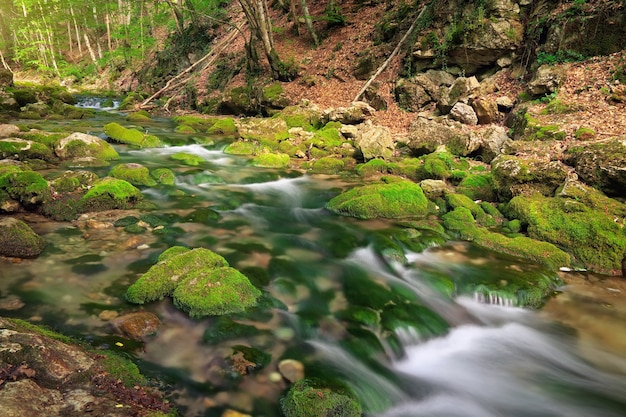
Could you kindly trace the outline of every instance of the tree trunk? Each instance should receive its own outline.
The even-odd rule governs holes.
[[[111,33],[110,20],[110,16],[108,12],[105,16],[105,20],[107,33],[107,43],[109,52],[113,51],[112,50],[112,42]]]
[[[297,36],[299,36],[299,19],[298,15],[297,10],[296,0],[289,0],[290,11],[291,13],[294,24],[294,31]]]
[[[307,6],[306,0],[300,0],[300,2],[305,21],[308,30],[313,40],[315,47],[319,46],[319,41],[317,35],[313,26],[312,19]]]
[[[77,21],[75,16],[73,8],[70,5],[70,13],[72,17],[78,45],[79,53],[82,57],[82,44],[80,35],[79,30],[77,25]]]
[[[94,51],[89,40],[87,33],[83,33],[84,37],[85,44],[89,52],[91,58],[96,68],[98,68],[98,64],[96,56]]]

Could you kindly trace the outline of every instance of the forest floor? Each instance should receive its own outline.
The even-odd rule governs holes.
[[[277,52],[284,61],[297,63],[299,76],[295,81],[282,83],[284,91],[292,103],[296,104],[305,99],[321,108],[348,106],[354,99],[367,80],[354,78],[353,70],[364,53],[373,54],[375,62],[382,63],[391,53],[396,44],[376,44],[374,37],[376,23],[381,21],[386,7],[384,3],[362,7],[357,0],[349,0],[343,3],[347,24],[325,31],[325,22],[316,21],[315,26],[321,36],[319,46],[315,47],[305,25],[301,22],[298,26],[298,36],[292,21],[285,14],[273,9],[272,21],[276,29],[274,37]],[[541,114],[547,104],[546,100],[536,100],[528,103],[530,113],[546,124],[556,123],[566,132],[568,140],[573,138],[573,133],[580,127],[588,127],[597,132],[597,139],[626,134],[626,103],[608,100],[615,86],[611,79],[616,67],[626,62],[626,50],[610,56],[591,58],[582,62],[558,64],[563,67],[565,78],[556,98],[570,107],[568,113],[547,115]],[[400,109],[394,98],[394,86],[402,71],[402,54],[398,54],[376,79],[379,86],[378,93],[387,103],[387,109],[376,111],[372,118],[372,123],[387,126],[395,135],[405,134],[417,114]],[[511,67],[496,73],[481,93],[482,97],[493,98],[506,96],[517,103],[529,77],[520,76],[520,68]],[[323,15],[325,2],[310,2],[310,13],[315,16]],[[244,40],[240,37],[228,50],[239,50],[243,55]],[[230,83],[234,85],[245,83],[245,75],[241,74]],[[233,21],[242,23],[241,16],[232,15]],[[623,97],[626,87],[621,85]]]

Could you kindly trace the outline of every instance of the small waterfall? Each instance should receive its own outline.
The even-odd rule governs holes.
[[[76,96],[76,107],[88,108],[107,111],[114,110],[118,109],[122,100],[103,97],[87,96]]]

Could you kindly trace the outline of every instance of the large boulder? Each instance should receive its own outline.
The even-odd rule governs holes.
[[[605,141],[589,144],[579,143],[571,145],[565,153],[565,161],[574,166],[579,177],[586,183],[600,189],[608,195],[622,198],[626,197],[626,136],[622,136]]]
[[[475,98],[480,88],[480,84],[475,76],[470,77],[458,77],[450,87],[443,89],[441,96],[437,102],[438,109],[444,114],[448,114],[455,104],[459,102],[468,103]]]
[[[468,125],[478,125],[478,118],[476,113],[473,108],[469,105],[461,102],[457,102],[450,111],[450,117],[455,120]]]
[[[314,417],[325,416],[358,417],[362,415],[361,406],[354,396],[349,390],[334,383],[332,389],[319,380],[307,378],[308,379],[301,379],[294,383],[281,402],[281,410],[285,417]]]
[[[107,142],[95,136],[77,132],[75,132],[65,138],[61,139],[55,148],[55,153],[61,160],[88,158],[94,158],[104,161],[118,160],[119,156],[116,150]]]
[[[537,193],[546,196],[552,196],[558,187],[560,187],[568,176],[569,170],[565,165],[558,161],[548,161],[536,158],[512,156],[513,155],[500,155],[494,159],[491,163],[494,185],[501,201],[507,201],[515,196],[528,196]]]
[[[0,175],[0,191],[2,191],[12,199],[19,202],[22,206],[28,209],[39,207],[43,203],[49,201],[51,197],[51,192],[48,182],[39,173],[32,171],[22,171],[18,168],[9,169],[5,173]]]
[[[395,147],[395,142],[389,128],[377,125],[372,125],[368,123],[358,125],[358,135],[354,142],[358,151],[360,151],[365,161],[375,158],[389,159],[393,154]]]
[[[141,164],[135,163],[127,163],[125,164],[119,164],[113,167],[109,173],[109,176],[126,181],[135,186],[153,186],[157,184],[150,174],[149,169]]]
[[[451,153],[461,156],[466,156],[478,150],[481,144],[481,139],[475,132],[458,122],[445,118],[440,118],[430,119],[423,117],[418,117],[409,127],[407,146],[414,154],[419,155],[431,153],[435,151],[443,144]]]
[[[489,163],[497,156],[501,154],[505,143],[510,139],[508,135],[508,130],[500,126],[491,126],[481,132],[482,138],[480,152],[483,162]]]
[[[507,215],[511,218],[518,218],[526,228],[530,237],[557,245],[574,256],[580,266],[595,272],[614,275],[622,275],[622,263],[626,256],[626,225],[624,221],[626,214],[626,206],[622,203],[604,196],[601,192],[573,180],[566,182],[556,197],[547,197],[536,194],[532,196],[519,196],[512,199],[507,206]]]
[[[35,141],[13,137],[9,138],[0,139],[0,158],[11,158],[21,160],[36,159],[40,159],[48,161],[53,159],[53,152],[49,147],[41,143]]]
[[[330,211],[343,215],[364,219],[379,218],[400,218],[425,216],[428,212],[428,202],[421,187],[412,181],[391,177],[384,177],[385,182],[356,187],[335,197],[328,202],[327,207]]]
[[[122,180],[110,177],[105,177],[94,182],[90,189],[80,199],[79,204],[81,211],[99,211],[117,209],[128,209],[133,207],[144,198],[141,191],[127,181]]]
[[[45,246],[45,241],[24,222],[10,217],[0,219],[0,256],[14,257],[19,258],[32,258],[38,256],[43,250]]]
[[[555,92],[564,80],[565,75],[561,67],[546,65],[542,65],[537,70],[528,85],[528,89],[531,94],[535,96],[543,95]]]
[[[20,129],[18,126],[10,124],[0,124],[0,138],[5,138],[14,137],[18,135],[20,131]]]

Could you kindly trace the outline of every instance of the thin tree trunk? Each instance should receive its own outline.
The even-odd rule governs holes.
[[[87,33],[85,32],[84,34],[83,32],[85,44],[89,52],[91,58],[95,66],[98,67],[98,64],[96,56],[94,51],[89,40]]]
[[[6,69],[12,73],[13,73],[12,69],[10,67],[7,63],[5,59],[1,49],[0,50],[0,61],[5,69]]]
[[[352,101],[358,101],[367,89],[376,78],[379,75],[385,70],[391,61],[397,54],[403,44],[415,28],[418,22],[421,18],[427,6],[425,6],[420,12],[419,14],[405,34],[396,46],[391,55],[387,59],[370,78],[355,97]]]
[[[70,49],[70,53],[73,57],[73,51],[72,34],[72,30],[70,21],[68,19],[67,24],[68,41],[69,51]]]
[[[290,11],[291,13],[294,25],[294,31],[297,36],[299,36],[299,20],[297,12],[296,0],[289,0]]]
[[[308,30],[313,40],[315,47],[319,46],[319,41],[317,35],[313,26],[312,19],[307,6],[306,0],[300,0],[300,2],[305,21]]]
[[[110,17],[109,13],[106,13],[105,18],[106,27],[107,33],[107,39],[108,49],[110,53],[112,50],[111,28],[110,25]]]
[[[72,6],[70,6],[70,13],[72,17],[74,25],[77,41],[79,51],[79,55],[83,56],[82,55],[82,44],[80,35],[79,30],[77,25],[77,21],[75,16],[74,11]]]
[[[101,59],[103,58],[103,55],[101,46],[99,38],[100,38],[98,32],[96,31],[94,36],[95,36],[96,45],[98,53],[98,58]],[[94,23],[97,27],[99,19],[98,21],[97,9],[94,5],[92,9],[94,18]]]

